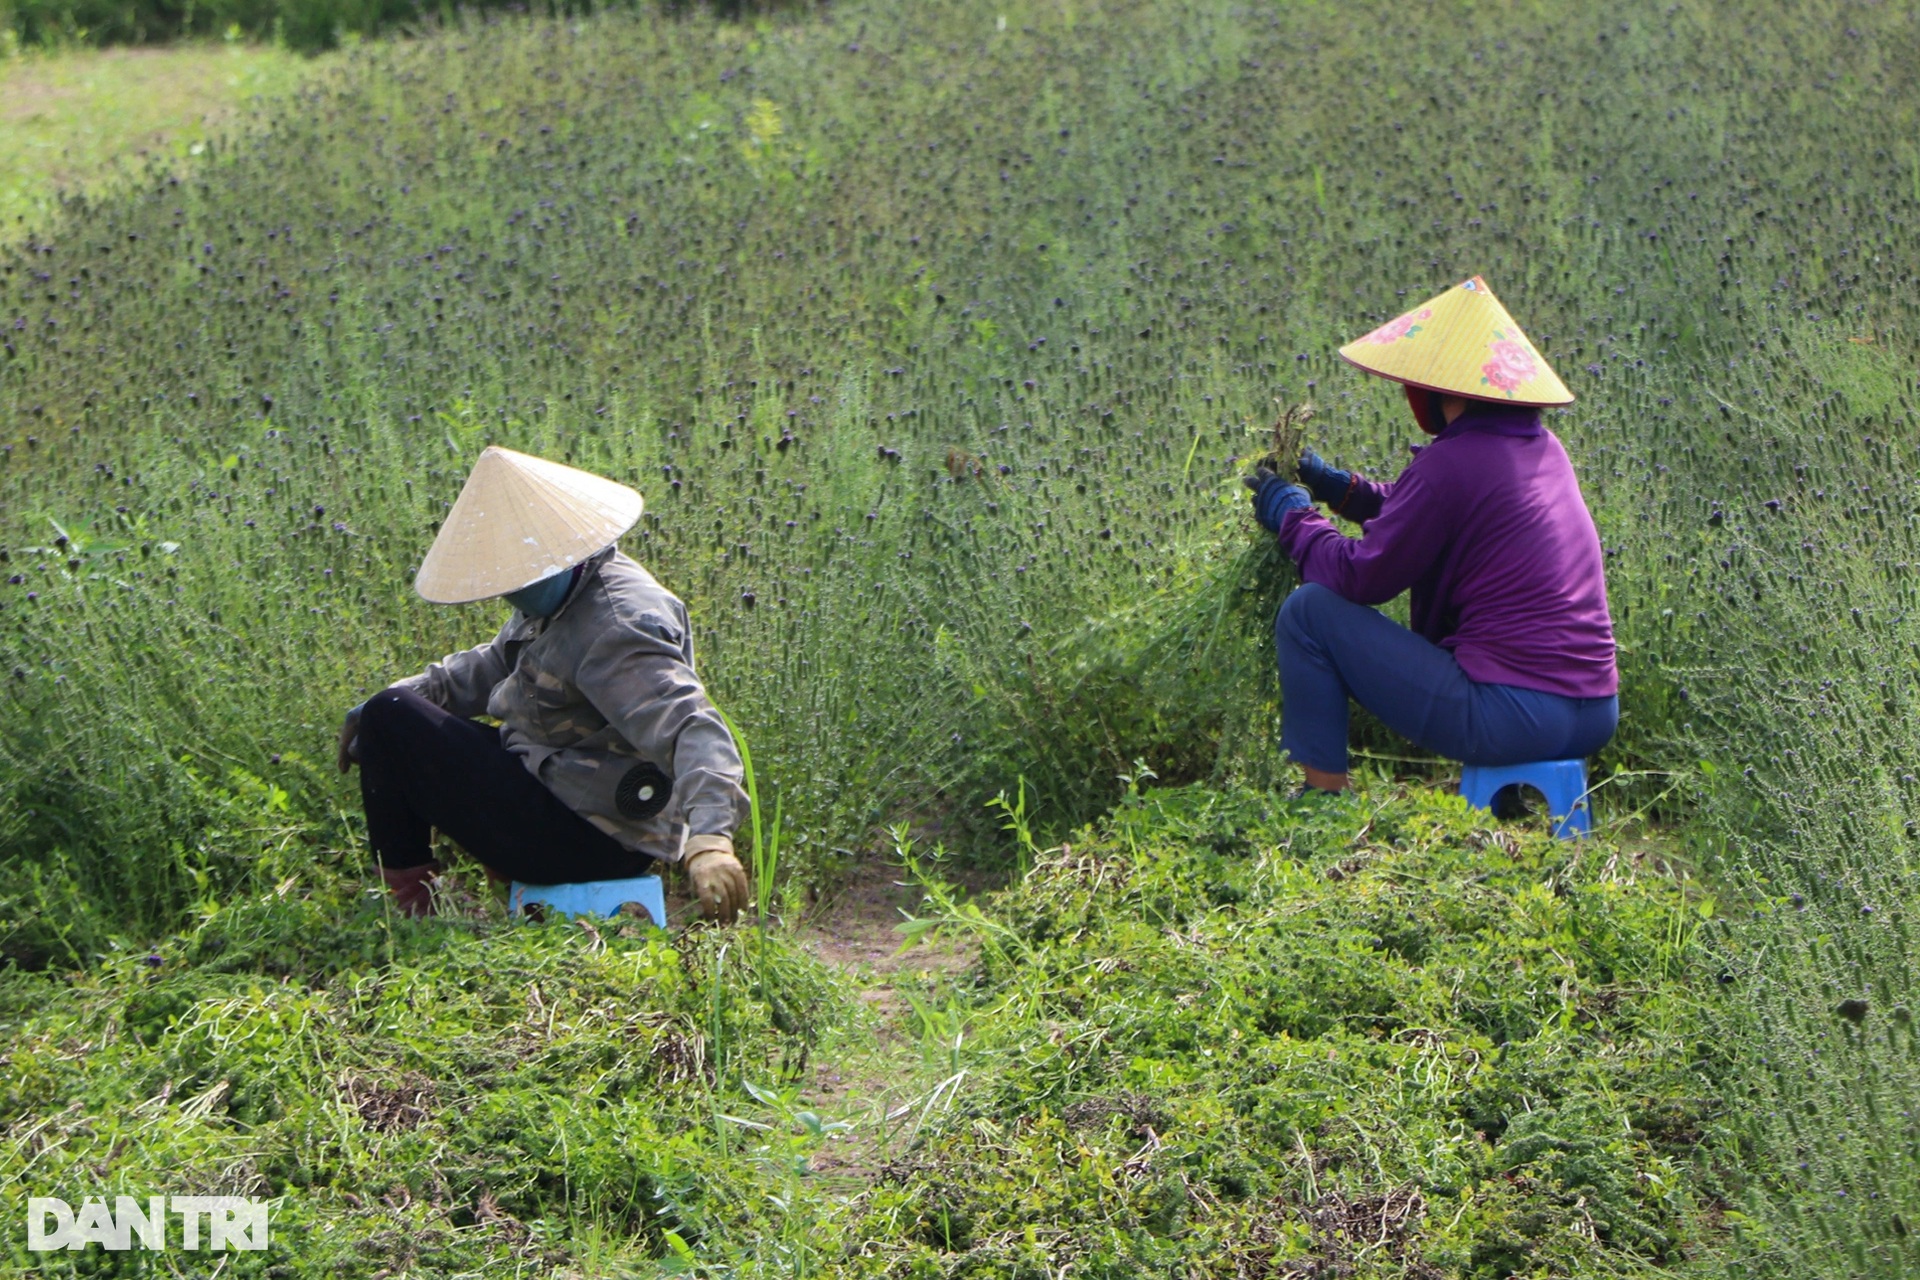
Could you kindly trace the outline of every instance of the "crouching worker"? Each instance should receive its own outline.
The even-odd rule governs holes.
[[[496,637],[390,686],[348,713],[339,735],[339,767],[359,766],[369,842],[399,909],[410,916],[432,912],[432,830],[440,829],[499,876],[545,885],[646,875],[655,861],[683,863],[706,916],[731,922],[748,899],[748,880],[730,839],[746,804],[737,745],[695,673],[688,614],[683,603],[613,544],[639,519],[643,499],[630,488],[570,467],[495,447],[484,450],[418,571],[415,588],[429,602],[452,604],[501,597],[514,611]],[[500,722],[496,729],[473,719],[482,713]]]
[[[1341,356],[1361,369],[1404,384],[1414,418],[1431,439],[1394,482],[1378,482],[1332,467],[1309,452],[1299,461],[1300,485],[1289,485],[1267,468],[1248,478],[1258,519],[1299,567],[1303,585],[1286,599],[1275,624],[1283,704],[1282,746],[1305,770],[1307,787],[1337,793],[1348,786],[1348,702],[1352,698],[1417,745],[1467,764],[1489,766],[1588,756],[1611,738],[1618,720],[1617,675],[1599,539],[1563,444],[1542,424],[1540,406],[1567,405],[1573,397],[1477,276],[1341,349]],[[1411,631],[1372,608],[1410,590]],[[1315,507],[1316,500],[1363,529],[1359,539],[1343,536]]]

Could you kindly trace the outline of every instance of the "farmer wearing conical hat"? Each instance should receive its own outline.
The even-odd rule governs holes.
[[[1415,420],[1432,438],[1394,482],[1374,482],[1305,453],[1293,486],[1265,467],[1248,479],[1257,518],[1298,565],[1303,582],[1281,608],[1275,628],[1284,705],[1282,745],[1305,769],[1308,788],[1338,792],[1347,786],[1348,703],[1351,698],[1419,746],[1468,764],[1491,766],[1587,756],[1609,741],[1618,722],[1617,674],[1598,535],[1564,447],[1541,420],[1541,407],[1571,404],[1572,396],[1480,278],[1474,277],[1340,349],[1345,360],[1404,386]],[[1372,608],[1410,591],[1411,631]],[[1363,528],[1358,539],[1343,536],[1315,507],[1316,501]]]
[[[495,447],[484,450],[417,573],[415,588],[429,602],[453,604],[501,597],[514,611],[496,637],[398,682],[349,712],[339,735],[339,768],[359,764],[369,842],[399,908],[411,916],[431,913],[432,829],[439,828],[497,874],[537,884],[643,876],[654,861],[682,863],[708,916],[730,921],[746,903],[749,883],[730,840],[746,804],[737,745],[695,673],[688,613],[683,603],[613,544],[641,516],[642,498],[628,487],[574,468]],[[473,719],[484,714],[500,722],[497,730]]]

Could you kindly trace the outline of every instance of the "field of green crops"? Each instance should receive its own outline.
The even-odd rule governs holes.
[[[1920,894],[1919,558],[1920,25],[1910,4],[1813,1],[1768,17],[1745,3],[1245,6],[1220,2],[873,5],[750,25],[633,18],[485,26],[369,49],[197,168],[66,209],[0,258],[0,946],[8,1080],[0,1204],[177,1170],[196,1187],[268,1188],[312,1234],[289,1271],[610,1273],[659,1265],[718,1274],[1565,1275],[1675,1268],[1748,1276],[1898,1276],[1920,1266],[1920,1064],[1908,915]],[[663,943],[485,923],[395,926],[370,902],[356,795],[330,762],[340,712],[396,676],[491,633],[499,606],[427,607],[409,580],[475,454],[493,441],[626,478],[649,504],[627,545],[690,603],[707,682],[752,742],[763,799],[785,813],[784,916],[895,845],[894,822],[1016,879],[984,908],[929,897],[980,963],[909,993],[896,1104],[832,1109],[808,1093],[821,1057],[876,1041],[854,977],[821,967],[782,930]],[[1338,363],[1333,347],[1473,272],[1484,275],[1580,398],[1548,422],[1569,445],[1604,539],[1624,684],[1622,733],[1597,763],[1605,836],[1585,853],[1506,839],[1435,797],[1448,768],[1362,722],[1373,771],[1355,805],[1295,814],[1277,799],[1271,579],[1242,570],[1253,528],[1236,477],[1279,400],[1311,402],[1322,455],[1390,475],[1415,433],[1396,390]]]

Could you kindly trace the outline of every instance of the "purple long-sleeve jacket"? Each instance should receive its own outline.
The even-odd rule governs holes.
[[[1417,454],[1398,479],[1388,484],[1359,479],[1339,513],[1364,525],[1361,539],[1345,537],[1313,507],[1288,513],[1278,536],[1283,550],[1299,564],[1302,577],[1357,603],[1376,605],[1411,590],[1411,626],[1423,637],[1452,651],[1467,678],[1583,699],[1615,695],[1619,681],[1598,536],[1565,448],[1541,422],[1538,409],[1470,402],[1469,408]]]

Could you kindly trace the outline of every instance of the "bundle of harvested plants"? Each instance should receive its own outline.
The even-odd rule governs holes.
[[[1115,765],[1129,765],[1132,757],[1157,748],[1161,755],[1144,757],[1163,778],[1218,775],[1243,742],[1269,739],[1279,704],[1271,626],[1280,601],[1298,582],[1297,570],[1271,535],[1252,522],[1237,475],[1222,498],[1222,517],[1189,553],[1182,571],[1158,591],[1086,625],[1054,647],[1055,669],[1063,674],[1062,698],[1099,711],[1117,751]],[[1287,406],[1266,434],[1268,448],[1260,462],[1292,483],[1314,409],[1305,404]]]

